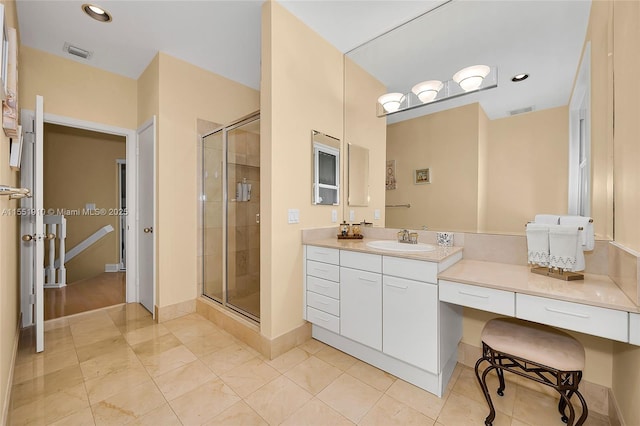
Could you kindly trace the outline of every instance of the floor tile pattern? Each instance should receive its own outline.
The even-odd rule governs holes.
[[[35,354],[33,334],[26,330],[21,337],[11,400],[10,424],[15,425],[235,425],[428,425],[453,426],[482,425],[488,410],[472,369],[458,365],[443,398],[439,398],[389,374],[315,340],[310,340],[271,361],[196,313],[160,324],[154,323],[147,311],[137,304],[128,304],[46,322],[45,353]],[[556,400],[545,394],[528,389],[507,375],[508,381],[504,397],[493,397],[498,411],[494,425],[563,425],[556,411]],[[609,425],[608,418],[591,412],[587,425]],[[491,390],[497,388],[497,379],[490,377]]]

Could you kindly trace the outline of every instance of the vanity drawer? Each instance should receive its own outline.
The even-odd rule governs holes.
[[[438,263],[434,262],[422,261],[395,257],[387,256],[383,256],[383,274],[420,281],[437,284]]]
[[[338,265],[339,263],[339,250],[322,247],[312,246],[307,246],[307,259],[316,261]]]
[[[636,313],[629,313],[629,343],[636,345],[640,345],[640,314]]]
[[[339,316],[340,312],[338,300],[309,291],[307,293],[307,304],[308,306],[333,315]]]
[[[620,341],[628,341],[628,312],[545,298],[521,294],[516,295],[516,316],[519,318],[598,336]]]
[[[307,321],[326,329],[336,333],[340,333],[340,322],[339,317],[329,314],[320,311],[312,307],[307,307]]]
[[[440,280],[438,285],[439,289],[439,300],[445,302],[509,316],[515,316],[515,293],[506,291],[448,281],[444,280]]]
[[[328,280],[339,282],[339,266],[310,260],[307,260],[307,266],[306,271],[308,276],[309,275]]]
[[[382,256],[378,255],[342,250],[340,252],[340,266],[372,272],[381,273],[382,271]]]
[[[311,276],[307,276],[307,290],[336,299],[340,299],[339,283]]]

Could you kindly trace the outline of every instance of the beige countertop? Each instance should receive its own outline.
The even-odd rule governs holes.
[[[585,274],[584,280],[574,281],[565,281],[536,274],[530,272],[530,267],[518,265],[463,259],[444,271],[438,274],[439,279],[543,297],[632,312],[640,312],[640,310],[607,275]]]
[[[304,242],[304,244],[329,248],[369,253],[388,256],[435,262],[440,262],[457,253],[462,251],[463,247],[441,247],[436,245],[435,251],[425,252],[403,252],[397,251],[379,250],[368,247],[366,243],[370,241],[374,241],[379,239],[374,239],[366,238],[358,240],[340,240],[336,237],[330,238],[316,239]]]

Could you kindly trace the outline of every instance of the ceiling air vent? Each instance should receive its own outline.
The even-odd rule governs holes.
[[[90,59],[93,54],[93,52],[74,46],[67,42],[67,43],[64,44],[63,51],[64,51],[72,55],[79,57],[83,59]]]
[[[509,112],[510,115],[512,116],[525,113],[531,112],[535,109],[534,108],[533,106],[528,106],[530,107],[527,107],[510,111]]]

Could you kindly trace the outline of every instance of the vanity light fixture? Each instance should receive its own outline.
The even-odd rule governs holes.
[[[415,84],[410,91],[404,93],[396,92],[387,93],[378,97],[376,115],[380,117],[409,110],[471,94],[477,91],[483,91],[498,87],[498,68],[484,65],[476,65],[459,70],[451,80],[444,81],[436,80],[428,80]]]
[[[405,98],[405,94],[399,93],[394,92],[392,93],[388,93],[383,95],[378,98],[378,102],[379,102],[387,113],[395,112],[399,110],[401,104]]]
[[[529,74],[523,73],[522,74],[518,74],[513,77],[512,77],[511,81],[514,82],[519,82],[524,80],[528,78],[529,76]]]
[[[111,22],[112,18],[111,14],[104,9],[98,6],[91,4],[83,4],[82,9],[87,15],[96,20],[102,22]]]
[[[419,98],[422,103],[428,103],[433,101],[437,96],[440,91],[444,85],[441,81],[437,80],[432,80],[419,83],[412,88],[412,92]]]
[[[463,69],[454,74],[453,79],[466,92],[478,89],[482,84],[484,79],[490,72],[490,67],[483,65],[474,65]]]

